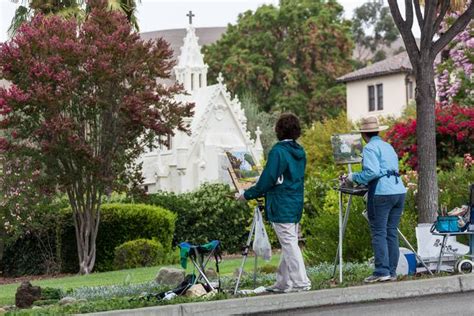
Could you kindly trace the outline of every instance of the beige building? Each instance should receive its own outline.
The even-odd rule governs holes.
[[[350,121],[359,121],[362,117],[370,115],[399,117],[409,102],[414,99],[415,82],[410,61],[406,52],[404,52],[350,73],[338,78],[338,81],[346,83],[346,90],[347,116]]]

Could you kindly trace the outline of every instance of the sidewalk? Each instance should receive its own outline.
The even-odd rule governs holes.
[[[246,314],[318,307],[323,306],[393,299],[398,299],[448,293],[458,293],[474,291],[474,274],[460,275],[413,281],[389,282],[370,285],[303,292],[301,293],[279,294],[215,301],[152,307],[130,310],[122,310],[90,314],[91,315],[124,315],[168,315],[172,316],[193,315],[225,315]]]

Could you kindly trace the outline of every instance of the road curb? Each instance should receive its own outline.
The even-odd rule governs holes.
[[[128,310],[124,310],[96,313],[90,315],[112,315],[116,316],[135,315],[160,315],[173,316],[196,315],[225,315],[248,314],[306,308],[313,308],[322,306],[375,301],[380,300],[399,299],[449,293],[460,293],[474,290],[474,274],[470,275],[461,275],[412,281],[388,282],[379,284],[320,290],[299,293],[277,294],[270,296],[261,296],[214,301],[151,307]]]

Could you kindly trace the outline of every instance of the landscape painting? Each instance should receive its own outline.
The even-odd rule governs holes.
[[[256,164],[252,156],[249,152],[243,151],[235,151],[233,152],[226,152],[227,157],[230,163],[230,167],[228,170],[234,185],[238,191],[246,189],[254,184],[260,174]]]
[[[336,134],[331,137],[331,144],[332,144],[334,160],[336,164],[347,164],[360,163],[362,160],[362,139],[361,134],[357,133],[349,133],[347,134]]]

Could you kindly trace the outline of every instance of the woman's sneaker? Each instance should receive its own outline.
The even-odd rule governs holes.
[[[397,281],[397,276],[390,276],[390,281],[393,282]]]
[[[364,282],[367,283],[384,282],[392,279],[390,275],[386,276],[380,276],[372,275],[364,279]]]
[[[285,293],[286,290],[289,290],[287,289],[282,289],[276,286],[277,285],[273,285],[271,286],[266,288],[267,293],[268,292],[275,293]]]

